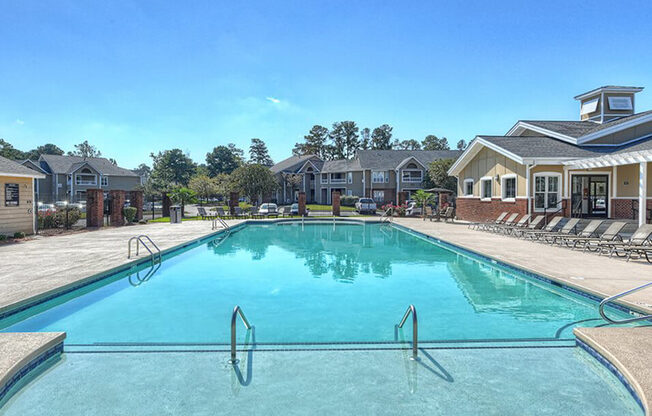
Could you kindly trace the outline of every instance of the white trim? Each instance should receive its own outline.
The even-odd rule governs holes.
[[[601,92],[630,93],[638,93],[644,89],[641,87],[600,87],[573,97],[577,100],[582,100],[586,98],[589,98]]]
[[[305,166],[309,163],[312,165],[313,169],[317,172],[321,172],[312,162],[310,159],[308,160],[307,160],[297,172],[298,173],[302,171]]]
[[[534,131],[543,135],[551,137],[573,144],[577,144],[577,139],[557,132],[536,126],[530,124],[522,121],[518,121],[507,133],[506,136],[518,136],[522,133],[521,129],[525,130],[525,129]]]
[[[635,119],[620,123],[616,125],[605,128],[594,133],[589,134],[581,137],[577,139],[577,144],[582,144],[588,141],[594,140],[601,137],[642,124],[647,122],[652,121],[652,113],[642,116],[635,118]]]
[[[397,170],[399,169],[411,159],[413,159],[425,169],[428,168],[414,156],[409,156],[400,163],[399,164],[395,169]]]
[[[402,183],[422,183],[423,181],[424,175],[424,171],[420,169],[404,169],[400,171],[401,175],[401,179],[400,179]],[[419,180],[405,180],[404,175],[407,172],[419,172],[421,175]]]
[[[647,193],[647,162],[641,162],[639,165],[639,189],[638,193],[639,205],[638,211],[639,215],[639,227],[646,224],[647,211],[646,207]]]
[[[520,164],[525,164],[523,158],[508,151],[484,139],[480,136],[476,136],[474,139],[448,170],[448,176],[456,176],[460,173],[461,169],[469,163],[482,148],[478,146],[483,146],[495,151],[498,153],[503,155]]]
[[[501,192],[501,200],[507,202],[514,202],[517,196],[518,192],[518,176],[515,174],[506,174],[500,176]],[[508,179],[514,179],[515,181],[514,197],[507,198],[503,195],[505,195],[505,190],[504,181]]]
[[[475,182],[473,178],[465,178],[463,182],[462,193],[461,197],[465,198],[474,197],[474,188]],[[466,184],[470,182],[472,184],[471,193],[469,194],[466,193]]]
[[[537,172],[532,175],[533,177],[532,185],[535,187],[532,190],[532,195],[536,204],[536,177],[557,177],[559,181],[557,194],[559,203],[562,199],[562,192],[564,184],[563,181],[563,175],[558,172],[547,171],[543,172]],[[544,192],[544,205],[547,205],[547,198],[549,193],[548,189],[548,180],[546,180],[546,189]],[[535,206],[533,206],[534,212],[544,212],[545,208],[538,208]]]
[[[489,176],[484,176],[479,179],[480,187],[479,194],[481,201],[491,201],[493,194],[494,189],[493,182],[493,177]],[[484,197],[484,182],[488,182],[487,181],[489,182],[490,190],[490,196],[488,197]]]
[[[0,172],[0,176],[18,177],[25,178],[32,178],[43,179],[47,177],[45,175],[41,175],[37,173],[33,174],[24,174],[10,173]]]

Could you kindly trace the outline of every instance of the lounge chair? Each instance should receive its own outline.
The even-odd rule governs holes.
[[[291,211],[291,207],[289,206],[283,206],[282,208],[281,206],[279,213],[282,217],[287,217],[285,216],[292,217]]]
[[[587,238],[598,237],[597,231],[604,221],[605,220],[591,220],[580,232],[575,235],[562,236],[558,236],[555,241],[559,241],[560,246],[564,244],[569,247],[573,247],[573,240],[577,238]]]
[[[425,210],[425,214],[424,219],[424,221],[427,217],[430,221],[437,216],[435,212],[434,214],[432,207],[428,206],[426,206]]]
[[[447,206],[444,210],[440,211],[440,218],[444,220],[446,223],[450,218],[451,222],[454,222],[455,213],[455,209],[451,206]]]
[[[545,217],[544,215],[538,215],[529,223],[527,227],[522,228],[518,229],[514,229],[512,232],[512,235],[517,237],[518,238],[522,237],[525,233],[538,229],[539,227],[542,223]]]
[[[278,218],[279,214],[279,213],[276,208],[271,208],[266,215],[268,216],[266,217],[273,217]]]
[[[579,218],[570,218],[558,232],[553,232],[543,235],[543,241],[552,245],[556,243],[559,238],[560,241],[562,237],[577,234],[577,226],[580,220]]]
[[[230,217],[230,215],[225,213],[224,209],[221,207],[216,207],[216,213],[217,217],[224,219],[226,219]]]
[[[206,209],[203,207],[197,207],[198,215],[201,216],[202,220],[211,219],[215,216],[213,216],[207,213]]]
[[[632,235],[628,241],[622,242],[615,241],[599,242],[597,244],[597,250],[601,253],[608,249],[610,257],[615,254],[620,257],[626,257],[629,262],[632,254],[645,255],[648,260],[648,252],[652,252],[652,246],[650,241],[650,237],[652,234],[652,224],[644,224],[637,229]]]
[[[531,218],[531,214],[527,214],[523,216],[522,216],[516,224],[509,226],[498,226],[497,230],[494,232],[504,233],[502,234],[508,235],[512,234],[515,229],[518,229],[523,228],[527,226]]]
[[[511,227],[516,224],[516,218],[520,215],[517,213],[512,213],[500,224],[489,224],[485,226],[482,230],[486,231],[495,232],[500,232],[500,230],[504,228]]]
[[[505,219],[509,213],[510,212],[502,212],[495,220],[489,219],[481,222],[471,223],[469,224],[468,228],[475,229],[482,229],[484,226],[489,225],[502,224]]]
[[[564,217],[562,216],[555,216],[549,223],[539,230],[528,231],[524,233],[523,238],[529,238],[534,240],[538,240],[542,236],[554,232]]]
[[[581,246],[583,250],[596,251],[593,246],[593,243],[604,241],[622,241],[620,233],[627,224],[624,222],[613,222],[598,238],[592,237],[578,237],[566,238],[567,246],[571,241],[573,250]]]
[[[240,218],[245,218],[249,216],[240,206],[236,206],[238,207],[234,207],[234,211],[235,217]]]

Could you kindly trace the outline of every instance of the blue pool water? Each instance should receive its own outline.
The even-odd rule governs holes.
[[[203,244],[167,260],[149,280],[133,287],[135,276],[121,276],[84,295],[73,294],[42,306],[38,315],[31,311],[0,324],[4,331],[67,331],[67,344],[82,344],[104,342],[127,343],[163,342],[168,343],[228,343],[230,316],[234,306],[239,304],[256,329],[256,340],[261,343],[394,341],[394,326],[410,303],[418,308],[421,340],[541,339],[571,339],[574,325],[593,326],[601,324],[595,303],[584,298],[429,242],[397,229],[374,225],[286,224],[249,225],[233,233],[230,237]]]

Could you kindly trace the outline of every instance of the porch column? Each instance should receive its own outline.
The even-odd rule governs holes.
[[[530,166],[528,163],[526,166],[526,175],[525,182],[526,190],[527,210],[527,214],[531,214],[531,201],[530,192],[531,194],[530,185]]]
[[[647,162],[640,162],[639,167],[639,207],[638,211],[639,215],[638,221],[640,226],[646,224],[646,213],[647,185]]]

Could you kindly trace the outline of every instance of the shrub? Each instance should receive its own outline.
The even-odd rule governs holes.
[[[0,234],[0,241],[4,241],[7,240],[7,236],[3,234]]]
[[[342,196],[340,199],[340,205],[342,206],[346,206],[351,207],[355,206],[355,203],[358,202],[359,198],[358,196]]]
[[[66,209],[61,209],[58,211],[47,211],[38,213],[38,229],[47,229],[65,227],[66,225]],[[82,214],[78,208],[69,208],[67,216],[69,225],[72,226],[81,218]]]
[[[124,215],[126,220],[128,224],[133,223],[136,217],[137,211],[138,210],[134,207],[125,207],[123,210]]]
[[[17,239],[24,238],[25,238],[25,233],[23,232],[17,231],[19,232],[15,232],[13,237]]]

